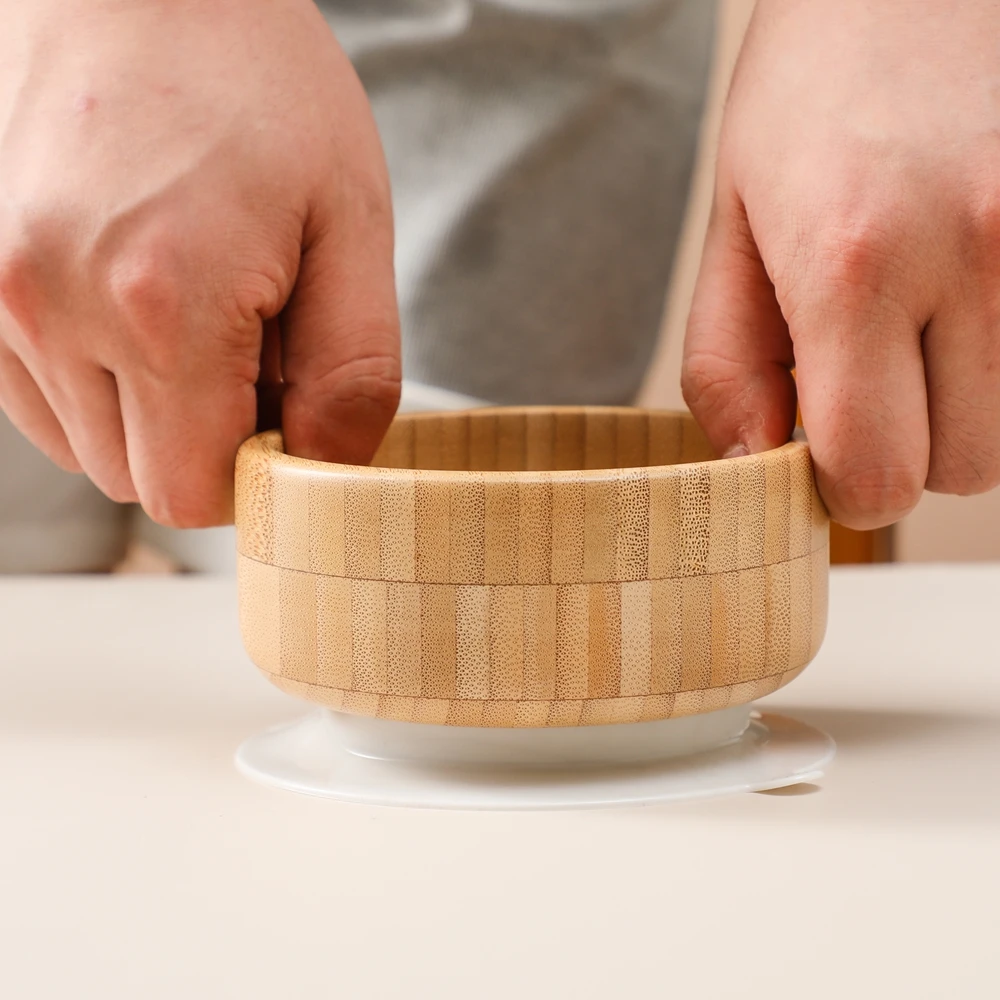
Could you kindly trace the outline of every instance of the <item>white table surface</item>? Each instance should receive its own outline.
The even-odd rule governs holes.
[[[825,727],[840,743],[839,759],[811,795],[746,795],[708,802],[601,812],[476,814],[370,808],[302,797],[254,785],[234,772],[231,753],[244,736],[302,712],[255,673],[239,644],[232,582],[215,578],[0,580],[0,993],[3,998],[357,998],[864,998],[1000,998],[1000,567],[892,568],[834,572],[829,638],[813,667],[768,703]]]

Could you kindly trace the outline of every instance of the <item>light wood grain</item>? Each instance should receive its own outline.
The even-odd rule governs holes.
[[[310,462],[285,455],[277,431],[257,436],[242,446],[237,463],[237,516],[241,621],[246,646],[254,662],[283,690],[336,709],[404,720],[482,726],[586,725],[668,718],[752,701],[789,681],[813,658],[825,633],[829,522],[814,483],[808,448],[801,440],[756,457],[714,461],[699,429],[686,414],[615,408],[521,408],[399,416],[370,468]]]

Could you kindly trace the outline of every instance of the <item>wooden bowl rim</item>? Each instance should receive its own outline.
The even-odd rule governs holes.
[[[299,471],[317,473],[333,478],[397,479],[418,477],[423,482],[456,483],[482,482],[557,483],[619,480],[626,474],[654,473],[659,477],[693,475],[706,468],[729,464],[767,461],[772,457],[809,449],[803,432],[797,428],[792,440],[777,448],[740,457],[714,459],[658,466],[615,467],[602,469],[479,471],[349,465],[295,457],[284,451],[283,435],[279,429],[254,434],[241,448],[260,453],[273,465]],[[691,414],[684,411],[639,407],[605,406],[498,406],[462,410],[426,411],[400,414],[404,419],[415,421],[465,418],[472,414],[487,416],[494,414],[535,414],[638,413],[692,420]]]

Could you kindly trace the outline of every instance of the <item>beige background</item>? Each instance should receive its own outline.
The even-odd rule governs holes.
[[[684,234],[666,310],[664,338],[643,394],[642,402],[668,406],[684,405],[678,385],[684,328],[696,276],[701,245],[708,218],[712,188],[712,169],[723,100],[742,37],[754,5],[753,0],[721,0],[719,45],[702,138],[702,144]],[[915,512],[897,528],[896,557],[902,561],[939,561],[946,560],[979,561],[1000,559],[1000,490],[983,496],[964,499],[927,494]]]
[[[1000,638],[994,625],[1000,566],[898,566],[839,570],[831,574],[830,632],[813,666],[766,705],[827,729],[838,742],[838,756],[822,781],[793,795],[739,795],[717,800],[591,812],[488,813],[382,809],[314,799],[253,785],[234,772],[232,751],[248,735],[302,714],[303,706],[258,678],[241,647],[230,580],[188,576],[131,581],[97,577],[0,580],[0,677],[0,995],[16,1000],[214,1000],[337,997],[347,1000],[596,1000],[673,997],[697,1000],[996,1000],[1000,993],[996,946],[1000,917],[1000,671]]]

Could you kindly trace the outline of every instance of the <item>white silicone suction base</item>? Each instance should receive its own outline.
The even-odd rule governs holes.
[[[296,722],[275,728],[246,740],[236,753],[236,767],[253,780],[293,791],[365,804],[464,809],[552,809],[621,806],[712,797],[739,792],[767,790],[815,780],[836,753],[832,739],[817,729],[779,715],[751,713],[748,706],[660,722],[559,729],[479,729],[420,725],[376,720],[319,710]]]

